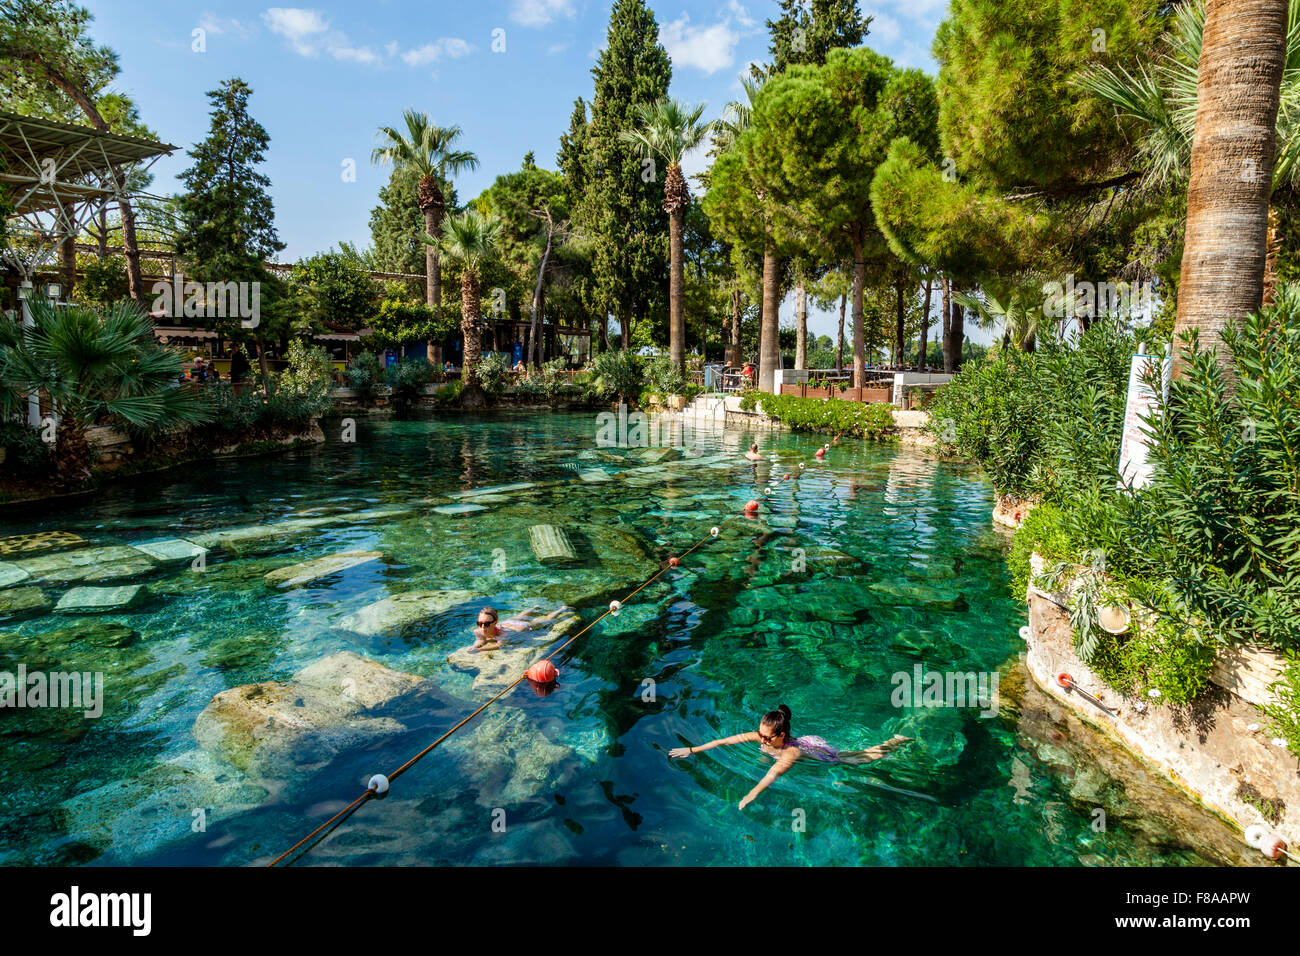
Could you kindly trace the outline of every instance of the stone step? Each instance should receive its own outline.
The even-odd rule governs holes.
[[[371,562],[383,556],[381,552],[345,552],[327,556],[268,572],[263,579],[268,586],[283,590],[301,587],[359,565]]]
[[[145,601],[149,595],[145,585],[126,585],[113,587],[95,587],[81,586],[71,589],[59,600],[54,609],[54,613],[65,614],[81,614],[108,613],[130,609],[136,607]]]

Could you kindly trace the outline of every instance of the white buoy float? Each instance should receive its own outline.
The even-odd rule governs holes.
[[[388,778],[382,774],[375,774],[370,779],[367,789],[373,791],[378,795],[382,795],[388,792],[390,785]]]
[[[719,536],[720,530],[717,526],[713,526],[710,531],[711,536],[715,538]]]
[[[615,600],[610,603],[609,609],[611,615],[617,617],[622,607],[621,602]]]
[[[1020,627],[1019,632],[1020,639],[1028,641],[1030,639],[1031,633],[1029,626],[1027,625]]]

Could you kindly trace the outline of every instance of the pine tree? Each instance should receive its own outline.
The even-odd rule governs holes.
[[[633,324],[666,305],[668,285],[663,265],[667,258],[668,219],[663,209],[663,171],[641,162],[635,146],[621,140],[620,134],[636,125],[636,105],[653,103],[666,95],[671,77],[671,61],[658,40],[658,22],[642,0],[618,0],[612,11],[606,45],[592,71],[596,83],[590,121],[582,131],[584,149],[578,167],[585,182],[576,210],[577,226],[592,245],[593,279],[602,310],[613,310],[619,319],[625,349],[630,341]],[[571,165],[564,162],[562,145],[562,164],[568,177]]]
[[[864,42],[872,17],[862,17],[857,0],[794,0],[779,0],[782,14],[778,19],[766,21],[772,40],[769,48],[774,62],[769,65],[754,64],[750,70],[755,79],[762,80],[785,71],[789,66],[799,64],[823,65],[831,49],[842,47],[856,47]]]
[[[269,178],[254,168],[263,162],[270,139],[265,129],[248,112],[248,100],[253,90],[238,77],[222,82],[218,89],[207,92],[212,105],[209,135],[186,154],[195,161],[179,178],[187,190],[178,200],[180,228],[176,251],[194,279],[204,282],[255,282],[261,284],[262,314],[251,333],[261,359],[264,377],[267,373],[263,344],[266,337],[287,338],[287,321],[267,321],[281,313],[283,283],[271,275],[263,263],[284,248],[275,228]],[[223,332],[235,338],[247,335],[238,319],[220,323]]]

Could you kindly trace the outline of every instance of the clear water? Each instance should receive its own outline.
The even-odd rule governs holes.
[[[207,464],[119,483],[79,509],[3,517],[4,534],[69,529],[97,542],[136,542],[309,517],[330,519],[242,554],[214,552],[202,574],[186,566],[148,578],[153,602],[136,612],[95,617],[46,616],[0,624],[0,669],[104,670],[108,705],[98,721],[67,711],[0,711],[0,862],[242,865],[269,861],[361,792],[371,773],[390,772],[479,703],[470,675],[448,666],[447,654],[466,644],[480,603],[505,609],[573,603],[589,622],[673,555],[706,542],[557,658],[561,684],[544,698],[522,685],[495,707],[510,719],[486,725],[469,745],[436,750],[300,860],[302,864],[484,863],[998,865],[1199,862],[1190,851],[1133,836],[1134,828],[1094,834],[1089,814],[1018,734],[1014,709],[985,720],[973,709],[893,707],[891,674],[924,668],[995,672],[1014,660],[1025,615],[1008,594],[1004,538],[990,526],[991,490],[972,470],[887,447],[848,441],[818,465],[814,437],[718,431],[696,437],[706,463],[623,474],[646,461],[644,449],[597,450],[593,414],[514,414],[404,422],[358,420],[356,442],[344,443],[334,422],[324,446],[273,457]],[[322,769],[254,781],[198,751],[191,727],[210,698],[229,687],[290,678],[301,667],[343,649],[436,681],[444,696],[424,712],[404,713],[393,733],[349,747]],[[864,769],[802,761],[743,812],[736,804],[769,765],[753,746],[722,748],[678,762],[666,758],[670,748],[757,728],[759,715],[784,701],[793,709],[795,733],[821,735],[842,749],[863,748],[904,732],[915,744]],[[363,638],[338,626],[343,616],[386,595],[419,589],[467,589],[482,597],[394,637]],[[278,593],[261,581],[266,571],[344,550],[375,550],[385,556],[304,588]],[[543,523],[565,526],[588,558],[580,568],[544,569],[529,548],[528,526]],[[431,510],[451,492],[525,481],[538,487],[503,492],[478,513],[446,517]],[[760,519],[737,517],[744,503],[803,460],[802,478],[776,486]],[[639,563],[609,546],[611,532],[629,533],[650,556]],[[103,635],[106,622],[126,625],[140,636],[121,647]],[[742,454],[752,439],[778,461],[750,464]],[[603,469],[613,480],[589,484],[578,474]],[[383,507],[415,506],[410,514],[384,515]],[[178,783],[178,765],[202,768]]]

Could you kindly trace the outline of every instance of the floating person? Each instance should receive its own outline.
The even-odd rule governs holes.
[[[870,763],[883,757],[913,739],[896,734],[889,740],[865,750],[853,751],[839,751],[820,737],[811,735],[796,738],[791,735],[791,709],[782,703],[778,709],[763,715],[758,732],[743,733],[715,740],[696,747],[675,748],[668,753],[671,758],[681,758],[719,746],[758,742],[762,752],[776,759],[776,763],[739,803],[739,809],[743,809],[799,759],[806,756],[830,763],[853,765]]]
[[[491,651],[500,649],[505,631],[521,632],[535,629],[538,625],[552,621],[569,608],[561,607],[539,618],[529,617],[539,609],[530,608],[504,621],[499,621],[499,613],[495,608],[488,606],[481,609],[477,617],[477,625],[474,630],[475,640],[469,649],[473,651]]]
[[[745,455],[746,458],[751,461],[758,461],[762,460],[762,456],[758,451],[758,447],[757,443],[752,443]]]

